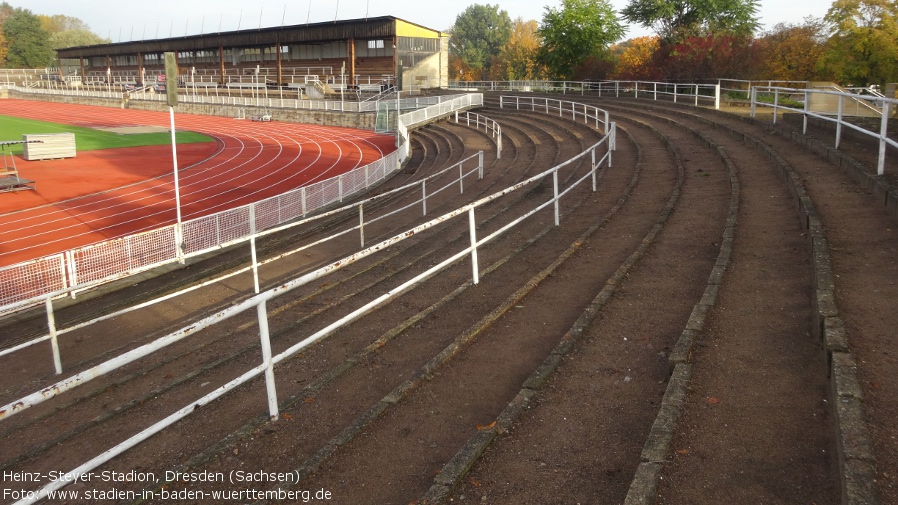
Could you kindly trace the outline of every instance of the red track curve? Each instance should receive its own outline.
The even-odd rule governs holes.
[[[105,150],[80,153],[72,160],[28,162],[18,157],[16,163],[21,177],[37,180],[37,192],[0,193],[0,267],[116,237],[171,224],[176,221],[171,146],[150,148]],[[218,148],[208,145],[178,145],[179,176],[183,220],[191,219],[247,204],[337,175],[372,162],[395,150],[393,137],[362,130],[280,122],[265,123],[210,116],[175,114],[176,129],[195,131],[218,139]],[[169,113],[116,109],[102,107],[0,99],[0,114],[38,120],[89,127],[148,126],[169,127]]]

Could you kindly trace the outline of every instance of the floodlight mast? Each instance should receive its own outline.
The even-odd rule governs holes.
[[[167,102],[169,106],[173,167],[176,214],[175,240],[176,246],[176,252],[179,263],[184,264],[184,254],[180,197],[179,178],[179,174],[176,147],[176,135],[174,113],[174,106],[177,105],[177,90],[178,70],[176,56],[174,52],[164,52],[165,60],[165,69]]]

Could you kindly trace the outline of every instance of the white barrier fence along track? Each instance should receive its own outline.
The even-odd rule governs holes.
[[[591,179],[595,191],[596,171],[603,166],[610,167],[615,134],[615,125],[606,122],[602,124],[605,134],[601,140],[577,156],[515,185],[470,203],[334,262],[255,295],[160,338],[55,384],[0,407],[0,420],[4,419],[160,349],[195,333],[250,310],[255,310],[258,319],[262,362],[208,394],[198,399],[117,445],[106,450],[16,503],[25,505],[36,502],[131,448],[231,390],[261,375],[265,375],[267,403],[271,419],[278,419],[278,402],[274,379],[274,366],[368,312],[384,304],[465,257],[471,257],[473,283],[479,282],[478,248],[494,240],[544,209],[554,207],[555,224],[559,225],[559,208],[562,198],[586,180]],[[267,303],[290,291],[414,236],[433,229],[456,218],[466,219],[471,242],[415,277],[391,289],[338,320],[316,331],[277,355],[271,355],[267,326]],[[479,208],[528,186],[542,181],[551,175],[553,183],[552,196],[483,238],[477,237],[475,230],[475,212]],[[586,161],[588,169],[565,188],[559,186],[558,171],[575,168],[581,161]],[[446,113],[441,106],[424,116],[437,117]],[[482,157],[480,165],[467,173],[481,175]],[[408,113],[400,122],[419,119]],[[421,202],[427,195],[422,192]],[[360,219],[359,231],[363,223]]]

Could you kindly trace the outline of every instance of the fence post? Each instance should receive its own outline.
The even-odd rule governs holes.
[[[52,303],[52,299],[49,295],[46,299],[46,309],[48,326],[54,365],[56,375],[62,374],[62,368],[57,336],[57,331]]]
[[[484,154],[482,150],[478,152],[478,179],[482,181],[484,174]],[[501,157],[501,135],[499,138],[499,157]]]
[[[65,252],[65,258],[69,281],[69,287],[74,288],[78,284],[77,277],[77,268],[74,259],[74,252],[70,250]],[[75,300],[76,294],[73,288],[70,293],[70,297]]]
[[[259,294],[260,290],[256,244],[256,238],[255,217],[254,204],[249,204],[249,214],[250,234],[251,256],[253,275],[255,293]]]
[[[776,124],[777,116],[778,96],[778,89],[774,89],[774,93],[773,114],[773,124]]]
[[[359,219],[360,241],[360,245],[363,250],[365,246],[364,228],[364,224],[363,205],[361,202],[359,205]]]
[[[426,179],[422,181],[421,185],[422,185],[421,191],[422,189],[422,199],[423,215],[425,216],[427,215],[426,196]]]
[[[559,184],[558,181],[558,169],[556,168],[553,172],[553,184],[554,204],[555,226],[559,226],[560,224]]]
[[[342,203],[343,201],[343,174],[338,175],[338,190],[339,202]]]
[[[460,194],[463,194],[464,190],[463,179],[464,174],[463,171],[463,164],[459,162],[459,176]]]
[[[756,109],[757,89],[755,86],[750,89],[750,117],[755,118]]]
[[[267,396],[269,413],[271,420],[277,420],[279,417],[279,412],[275,380],[274,375],[268,321],[267,316],[266,301],[262,300],[257,306],[257,312],[259,325],[261,346],[263,362],[266,368],[265,373]]]
[[[301,202],[302,216],[305,217],[307,212],[306,207],[306,191],[305,187],[302,187],[300,192],[301,198]]]
[[[476,230],[474,208],[470,207],[468,212],[469,220],[469,231],[471,246],[471,254],[472,268],[473,284],[475,285],[479,283],[479,272],[477,250]]]
[[[886,152],[887,130],[888,124],[889,102],[883,98],[882,105],[882,113],[880,134],[879,143],[879,149],[877,173],[881,176],[884,174],[884,160]]]
[[[809,101],[809,95],[808,91],[805,91],[804,94],[803,129],[803,135],[807,134],[808,121]]]
[[[597,188],[596,167],[596,150],[594,147],[591,151],[591,165],[592,185],[592,189],[595,193]]]
[[[841,137],[841,131],[842,127],[844,95],[839,94],[838,109],[836,126],[835,149],[839,148]]]
[[[720,108],[721,92],[721,87],[719,83],[715,86],[715,110],[719,110]],[[698,98],[698,94],[696,94],[696,104],[697,106]]]

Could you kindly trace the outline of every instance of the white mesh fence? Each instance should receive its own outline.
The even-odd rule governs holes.
[[[45,297],[61,294],[71,288],[82,288],[123,277],[179,260],[176,247],[175,226],[167,226],[162,228],[106,241],[77,249],[0,269],[0,314],[9,312],[41,302]],[[252,204],[255,217],[255,232],[260,232],[283,224],[340,201],[384,179],[400,166],[400,152],[397,151],[366,166],[360,167],[340,176],[322,181]],[[250,224],[250,205],[182,222],[182,230],[185,258],[250,238],[253,230]]]

